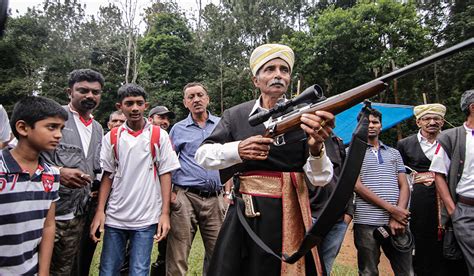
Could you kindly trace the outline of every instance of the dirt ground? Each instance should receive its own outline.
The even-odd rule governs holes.
[[[352,267],[357,268],[357,253],[356,249],[354,245],[353,236],[353,230],[352,228],[353,224],[351,224],[347,232],[339,254],[336,259],[336,263],[346,265]],[[382,254],[379,266],[379,275],[393,275],[388,259]]]

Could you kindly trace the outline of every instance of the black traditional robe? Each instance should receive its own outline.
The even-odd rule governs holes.
[[[414,184],[410,201],[410,210],[411,214],[410,229],[412,231],[415,241],[415,254],[413,260],[414,270],[417,275],[450,275],[448,271],[448,262],[442,257],[442,241],[438,241],[438,216],[436,194],[436,188],[434,184],[430,186],[426,186],[422,184]],[[418,172],[428,172],[431,162],[424,153],[418,140],[417,133],[399,141],[397,147],[403,159],[405,165]]]
[[[249,236],[237,218],[236,205],[231,205],[228,211],[215,246],[209,269],[207,275],[224,275],[228,276],[255,275],[280,275],[281,261],[263,251]],[[265,161],[246,161],[242,163],[221,171],[221,179],[224,183],[233,173],[259,170],[268,171],[293,172],[302,172],[309,153],[306,140],[278,147],[271,145],[268,157]],[[222,144],[234,141],[243,140],[251,136],[263,134],[265,129],[262,123],[255,127],[251,127],[248,122],[249,115],[256,102],[252,100],[228,109],[223,114],[221,120],[213,132],[203,143],[218,143]],[[259,197],[253,197],[253,203],[256,210],[262,215],[255,218],[246,218],[250,226],[255,232],[273,251],[278,253],[282,251],[282,200],[277,198]],[[306,257],[306,275],[316,275],[314,263],[309,253]],[[241,203],[243,213],[244,207]]]

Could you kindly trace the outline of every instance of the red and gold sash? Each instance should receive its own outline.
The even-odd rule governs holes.
[[[245,202],[245,211],[247,217],[253,217],[261,215],[253,209],[251,197],[269,197],[282,199],[282,251],[290,255],[297,251],[302,240],[305,234],[312,226],[312,220],[308,192],[303,173],[293,172],[253,171],[244,174],[240,176],[240,186],[239,190]],[[305,275],[305,258],[302,258],[293,264],[282,262],[281,269],[281,275]],[[313,247],[312,252],[318,275],[322,275],[322,267],[316,247]]]

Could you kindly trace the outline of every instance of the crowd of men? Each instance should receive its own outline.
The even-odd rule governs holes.
[[[425,104],[413,108],[419,132],[399,141],[395,149],[379,140],[382,127],[382,114],[374,109],[365,117],[368,121],[367,147],[353,197],[348,200],[345,211],[317,246],[292,265],[272,256],[267,251],[294,253],[312,225],[317,220],[335,188],[348,154],[341,140],[333,134],[334,115],[324,111],[302,114],[298,135],[305,138],[276,146],[273,138],[264,137],[265,123],[252,127],[248,122],[248,117],[276,106],[287,93],[295,60],[293,51],[285,45],[266,44],[256,48],[249,59],[253,85],[261,92],[258,98],[224,110],[221,118],[210,113],[208,107],[210,100],[207,87],[199,82],[188,83],[183,89],[183,104],[189,111],[188,116],[170,127],[175,114],[163,105],[149,109],[148,93],[137,84],[125,84],[117,90],[117,111],[110,114],[107,134],[91,114],[99,106],[105,79],[100,73],[90,69],[75,70],[69,74],[67,93],[70,102],[63,107],[48,98],[28,96],[17,103],[8,122],[6,111],[0,106],[0,178],[0,275],[38,274],[43,275],[88,275],[97,243],[103,241],[100,263],[100,275],[149,275],[150,271],[154,275],[186,275],[190,250],[196,233],[200,232],[205,247],[202,275],[329,275],[351,220],[360,275],[377,275],[381,249],[388,258],[395,275],[474,275],[474,242],[470,237],[474,224],[474,90],[465,91],[459,103],[467,119],[462,126],[442,131],[446,109],[442,104]],[[154,241],[158,242],[159,258],[151,265],[151,254]]]

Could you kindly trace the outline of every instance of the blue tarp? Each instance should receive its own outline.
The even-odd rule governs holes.
[[[388,104],[380,103],[372,103],[372,107],[376,109],[382,113],[382,131],[390,128],[402,121],[407,119],[413,116],[413,106],[405,105]],[[341,113],[336,116],[336,127],[334,130],[335,134],[343,140],[344,144],[348,144],[352,138],[352,134],[357,124],[357,116],[364,104],[361,103]]]

